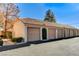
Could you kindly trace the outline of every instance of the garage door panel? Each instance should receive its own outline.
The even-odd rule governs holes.
[[[28,41],[35,41],[40,40],[40,28],[28,28],[27,33],[28,37]]]
[[[48,32],[48,38],[51,39],[55,39],[56,37],[56,33],[55,29],[49,29]]]

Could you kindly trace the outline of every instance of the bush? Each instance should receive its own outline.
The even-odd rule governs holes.
[[[0,38],[3,38],[3,35],[0,35]]]
[[[22,37],[18,37],[16,38],[12,38],[12,42],[17,42],[18,43],[23,42],[24,39]]]
[[[3,41],[4,40],[0,39],[0,46],[3,46]]]
[[[4,38],[12,39],[12,32],[10,31],[6,31],[6,34],[3,30],[2,32],[2,35],[0,35],[1,38],[6,39]]]
[[[7,30],[6,36],[7,34],[7,38],[12,39],[12,32],[8,31]]]

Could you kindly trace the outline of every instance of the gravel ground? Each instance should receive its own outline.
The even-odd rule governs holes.
[[[33,44],[30,46],[19,48],[11,50],[4,51],[0,52],[0,55],[3,56],[79,56],[79,37],[75,38],[69,39],[66,39],[58,41],[49,42],[40,44]]]

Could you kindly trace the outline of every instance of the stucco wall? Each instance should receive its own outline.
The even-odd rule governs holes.
[[[24,41],[27,41],[27,30],[26,32],[27,27],[26,29],[24,25],[21,21],[19,21],[15,23],[13,28],[14,32],[14,37],[22,37],[26,40]]]

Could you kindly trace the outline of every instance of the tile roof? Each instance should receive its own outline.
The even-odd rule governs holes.
[[[25,24],[36,24],[43,25],[43,22],[41,21],[35,20],[37,19],[28,18],[24,18],[20,20]]]
[[[76,28],[69,25],[60,24],[52,22],[42,21],[36,20],[38,19],[26,18],[22,18],[21,21],[25,23],[23,24],[36,24],[49,26],[62,27],[66,28],[70,28],[74,29]]]

